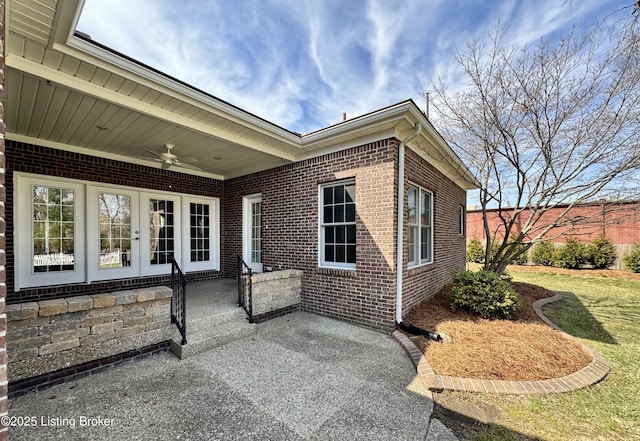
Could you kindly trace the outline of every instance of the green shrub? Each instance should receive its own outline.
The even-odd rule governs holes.
[[[485,254],[485,247],[477,236],[473,236],[469,241],[466,251],[467,261],[476,263],[480,263],[484,262]]]
[[[493,272],[485,271],[472,272],[468,271],[455,271],[452,276],[453,285],[452,290],[453,294],[450,299],[450,304],[453,309],[461,309],[488,319],[510,319],[516,316],[520,308],[520,302],[517,292],[513,289],[508,281],[502,279]]]
[[[511,259],[511,263],[517,265],[524,265],[528,263],[528,254],[527,245],[523,243],[521,243],[516,245],[514,252],[518,252],[521,254],[518,254],[515,258]]]
[[[554,254],[555,248],[552,242],[548,241],[542,241],[537,244],[533,247],[532,256],[532,262],[536,265],[548,266],[552,266],[554,262]]]
[[[636,243],[633,248],[632,252],[624,257],[624,262],[629,270],[635,273],[640,273],[640,243]]]
[[[556,249],[554,253],[554,263],[561,268],[578,269],[588,261],[588,255],[587,246],[577,239],[572,237],[568,237],[565,244],[559,248]]]
[[[617,256],[617,252],[612,240],[603,234],[602,234],[587,246],[588,261],[595,269],[607,269],[613,265]]]

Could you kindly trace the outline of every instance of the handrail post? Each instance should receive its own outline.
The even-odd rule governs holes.
[[[249,322],[253,324],[253,313],[252,290],[252,270],[250,266],[245,263],[241,256],[238,256],[237,261],[238,265],[237,272],[238,298],[238,306],[241,306],[245,311],[247,313]],[[245,294],[248,294],[248,303],[245,299]],[[244,280],[245,276],[248,278],[246,285]]]
[[[187,345],[186,332],[186,288],[187,280],[184,274],[175,260],[176,259],[172,259],[171,282],[172,295],[171,300],[171,323],[176,324],[182,338],[181,345]]]

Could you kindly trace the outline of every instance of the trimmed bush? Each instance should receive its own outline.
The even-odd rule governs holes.
[[[561,268],[574,269],[580,269],[588,260],[588,253],[587,246],[577,239],[572,237],[568,237],[565,244],[554,251],[554,263]]]
[[[607,269],[613,265],[617,256],[617,252],[612,240],[603,234],[602,234],[587,246],[588,261],[595,269]]]
[[[548,241],[542,241],[537,244],[533,247],[532,256],[532,261],[535,265],[548,266],[552,266],[554,263],[554,254],[555,248],[552,242]]]
[[[640,243],[636,243],[633,248],[632,252],[624,257],[624,262],[629,270],[635,273],[640,273]]]
[[[469,241],[466,251],[467,261],[475,263],[480,263],[484,262],[485,254],[485,248],[484,246],[478,237],[474,236]]]
[[[455,271],[452,276],[453,285],[452,290],[453,294],[450,299],[450,306],[455,310],[461,309],[487,319],[511,319],[518,315],[520,308],[520,301],[517,292],[513,289],[508,281],[502,279],[493,272],[485,271],[472,272],[468,271]]]
[[[511,260],[511,263],[517,265],[524,265],[528,263],[528,252],[524,250],[526,250],[526,244],[521,243],[516,246],[516,250],[521,253]]]

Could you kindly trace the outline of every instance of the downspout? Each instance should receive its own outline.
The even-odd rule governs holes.
[[[402,320],[402,296],[403,274],[403,260],[404,216],[404,190],[405,168],[405,148],[406,144],[417,136],[422,131],[422,124],[416,123],[414,131],[400,142],[398,153],[398,182],[397,205],[397,229],[396,270],[396,322],[401,329],[412,334],[421,335],[440,342],[442,338],[439,334],[422,329]]]

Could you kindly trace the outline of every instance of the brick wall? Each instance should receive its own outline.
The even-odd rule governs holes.
[[[5,312],[5,301],[7,294],[6,239],[5,230],[6,232],[5,212],[6,201],[5,172],[6,162],[5,158],[4,119],[4,8],[5,2],[0,2],[0,416],[7,415],[7,393],[8,389],[7,376],[7,357],[6,346],[7,324],[7,316]],[[0,440],[6,440],[8,436],[8,428],[0,425]]]
[[[434,263],[407,271],[406,267],[408,252],[408,229],[405,228],[404,245],[404,258],[405,268],[403,276],[403,315],[420,302],[434,295],[446,283],[450,280],[451,272],[455,269],[464,269],[466,262],[465,254],[466,244],[465,237],[459,234],[459,206],[466,206],[466,192],[424,160],[415,152],[408,148],[406,152],[405,165],[405,175],[408,180],[433,193],[434,253]],[[407,221],[407,213],[405,209],[405,226]]]
[[[221,253],[223,271],[228,275],[235,274],[236,257],[242,253],[242,196],[257,193],[262,193],[263,249],[263,265],[303,270],[302,295],[302,308],[311,312],[328,315],[378,329],[391,330],[394,326],[395,302],[395,190],[397,151],[397,139],[388,139],[284,166],[225,182],[222,235],[225,239]],[[318,269],[318,185],[346,178],[356,178],[357,270]]]
[[[146,189],[221,198],[223,194],[223,181],[180,173],[173,170],[166,170],[43,147],[7,140],[6,151],[7,168],[6,173],[7,196],[6,215],[8,232],[13,230],[13,172],[23,172]],[[25,289],[18,292],[14,292],[14,248],[13,235],[9,234],[6,241],[7,257],[6,271],[8,292],[7,299],[9,303],[39,300],[136,288],[167,283],[170,279],[166,276],[146,277],[85,284]],[[215,277],[218,272],[189,273],[189,280],[198,280]]]
[[[640,241],[640,202],[621,203],[617,202],[602,204],[587,204],[574,206],[566,215],[562,216],[566,206],[553,207],[543,214],[528,237],[529,240],[536,236],[538,231],[550,224],[559,220],[560,226],[553,228],[545,237],[558,243],[564,243],[567,236],[573,236],[584,242],[590,242],[596,239],[600,234],[604,234],[616,244],[625,245],[631,245]],[[483,224],[483,215],[482,210],[468,210],[467,214],[468,234],[470,238],[474,236],[482,240],[486,239]],[[497,231],[499,235],[505,231],[501,226],[500,215],[510,220],[513,215],[513,208],[506,208],[501,212],[497,209],[491,209],[486,212],[491,231]],[[515,227],[516,231],[526,220],[526,213],[517,220]]]
[[[6,198],[5,175],[6,160],[5,159],[5,143],[4,104],[4,73],[5,69],[4,58],[4,44],[5,30],[4,26],[5,18],[5,3],[3,0],[0,4],[0,416],[7,415],[8,410],[7,391],[8,393],[7,370],[6,335],[7,323],[5,309],[5,300],[7,291],[6,282],[6,235],[5,208]],[[6,440],[8,436],[7,427],[0,426],[0,441]]]

